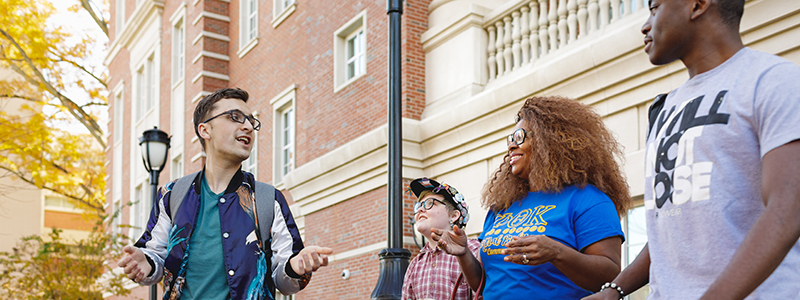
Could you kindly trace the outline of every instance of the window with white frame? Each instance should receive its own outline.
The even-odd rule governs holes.
[[[293,169],[294,161],[294,155],[295,149],[294,145],[295,119],[295,113],[294,108],[290,107],[282,111],[280,120],[281,124],[280,130],[281,140],[280,146],[281,148],[281,155],[280,164],[281,168],[280,177],[281,179]]]
[[[645,206],[639,205],[628,211],[627,215],[623,220],[623,228],[625,232],[626,241],[623,244],[623,260],[622,265],[624,269],[633,262],[647,243],[647,236],[645,216]],[[645,300],[649,292],[649,286],[646,285],[637,291],[626,296],[627,300]]]
[[[156,97],[157,78],[155,69],[154,54],[151,54],[137,71],[136,75],[137,95],[138,99],[135,100],[135,121],[139,121],[151,110],[155,107]]]
[[[44,206],[46,210],[76,211],[76,207],[68,200],[66,198],[52,195],[46,195],[45,198],[45,202]]]
[[[124,113],[123,115],[124,99],[124,95],[122,89],[115,94],[114,99],[114,118],[113,122],[114,130],[113,135],[114,133],[114,142],[115,144],[120,142],[123,134]]]
[[[119,35],[122,31],[123,27],[125,23],[125,0],[116,0],[115,5],[115,34]]]
[[[334,36],[334,92],[340,90],[366,73],[367,26],[366,11],[362,11],[361,13],[352,19],[342,27],[335,31]]]
[[[251,150],[250,155],[246,160],[242,162],[242,170],[253,174],[256,179],[258,178],[257,172],[258,152],[258,132],[254,131],[253,141]]]
[[[130,218],[131,230],[129,233],[130,237],[135,240],[144,230],[148,219],[148,213],[150,210],[150,205],[149,194],[145,189],[145,184],[143,183],[135,188],[133,201],[130,208]]]
[[[365,57],[364,52],[365,44],[363,27],[362,30],[357,31],[347,38],[346,45],[346,58],[347,70],[346,79],[350,80],[357,76],[364,74],[366,70],[365,65]]]
[[[185,28],[184,23],[182,18],[173,26],[172,65],[172,83],[175,84],[184,79],[185,59]]]
[[[272,24],[274,29],[281,23],[290,15],[295,11],[296,7],[296,0],[273,0],[273,19]]]
[[[280,93],[269,102],[273,106],[274,134],[274,154],[275,158],[273,178],[275,183],[280,183],[287,174],[294,168],[295,154],[295,95],[296,85],[292,85]]]
[[[172,179],[176,179],[182,177],[184,174],[184,170],[183,159],[182,154],[178,154],[172,161],[171,166],[171,177]]]
[[[111,233],[115,235],[121,233],[121,229],[122,207],[121,202],[122,204],[121,197],[113,201],[111,216],[113,218],[111,222]]]
[[[258,28],[258,0],[240,0],[240,7],[239,49],[238,54],[241,57],[254,47],[257,42]]]

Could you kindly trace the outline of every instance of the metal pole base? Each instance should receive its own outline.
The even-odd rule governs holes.
[[[370,299],[377,300],[401,300],[402,296],[402,287],[405,274],[408,266],[411,253],[409,250],[401,248],[389,248],[382,250],[379,254],[380,260],[380,275],[376,286],[371,295]]]

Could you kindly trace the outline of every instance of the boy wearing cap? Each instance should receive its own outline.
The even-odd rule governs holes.
[[[402,293],[402,300],[427,299],[449,299],[461,272],[461,268],[456,257],[448,254],[431,243],[431,229],[450,230],[463,230],[469,218],[468,207],[463,196],[454,187],[426,178],[418,178],[410,183],[409,188],[418,199],[414,206],[415,219],[418,231],[429,241],[411,261],[405,275]],[[461,277],[455,299],[470,299],[469,284]],[[477,256],[480,244],[476,239],[469,239],[467,243],[470,250]]]

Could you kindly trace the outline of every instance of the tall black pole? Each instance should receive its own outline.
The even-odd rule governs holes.
[[[151,211],[155,211],[154,209],[157,204],[158,198],[157,200],[158,179],[160,171],[155,170],[151,170],[150,173],[151,195]],[[149,289],[149,300],[158,300],[157,293],[157,284],[152,284]]]
[[[388,115],[389,138],[388,147],[389,152],[388,161],[388,248],[380,251],[380,275],[376,286],[371,295],[371,299],[385,299],[400,300],[402,296],[402,288],[403,280],[411,255],[410,251],[403,249],[402,230],[402,186],[402,146],[401,65],[401,30],[402,0],[387,0],[387,13],[389,17],[389,65],[388,96],[389,100]]]

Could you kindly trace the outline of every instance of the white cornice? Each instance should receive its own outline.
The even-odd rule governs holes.
[[[230,80],[230,77],[227,75],[214,72],[206,71],[201,71],[201,72],[194,76],[191,82],[194,83],[200,79],[200,77],[207,77],[228,81]]]
[[[223,41],[230,42],[230,38],[227,36],[207,31],[202,31],[193,39],[192,43],[193,45],[197,43],[202,37],[207,37]]]
[[[139,4],[129,20],[125,24],[125,26],[121,33],[117,35],[115,39],[109,47],[109,53],[104,60],[104,65],[109,65],[122,48],[128,47],[137,35],[145,27],[145,22],[154,15],[163,13],[164,4],[165,0],[144,0]]]
[[[221,60],[224,61],[229,61],[230,59],[228,55],[225,55],[213,52],[203,50],[192,60],[192,64],[196,63],[201,57],[208,57]]]
[[[200,19],[204,17],[221,21],[226,22],[231,22],[230,17],[206,11],[204,11],[196,17],[192,22],[192,25],[196,25],[199,21]]]

